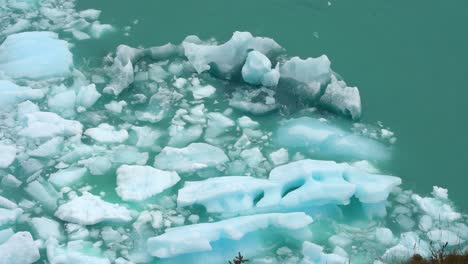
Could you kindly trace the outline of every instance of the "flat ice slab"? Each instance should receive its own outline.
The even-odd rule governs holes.
[[[22,33],[14,34],[7,37],[0,47],[0,70],[9,76],[13,78],[41,79],[53,77],[65,77],[69,75],[73,66],[73,61],[72,54],[69,50],[67,42],[59,39],[57,34],[52,32],[24,32]]]
[[[124,165],[117,169],[117,185],[116,192],[122,199],[126,201],[130,200],[139,201],[143,200],[162,192],[167,189],[175,185],[180,179],[180,178],[176,172],[163,171],[149,166],[140,166],[136,165],[132,166]]]
[[[86,193],[84,195],[74,198],[68,202],[60,206],[55,213],[55,216],[64,221],[65,221],[82,225],[91,225],[103,222],[128,222],[132,220],[132,218],[128,209],[122,206],[104,201],[98,196]]]

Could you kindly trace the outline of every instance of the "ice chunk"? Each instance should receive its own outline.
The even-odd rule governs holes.
[[[105,34],[112,32],[115,30],[113,26],[108,24],[102,24],[98,22],[100,21],[96,21],[92,23],[90,28],[89,31],[90,35],[94,38],[100,38]]]
[[[256,50],[249,52],[245,63],[242,69],[242,76],[245,82],[256,85],[272,86],[276,86],[279,80],[279,73],[278,69],[271,69],[272,66],[270,60],[266,56]]]
[[[0,111],[9,111],[19,103],[28,100],[35,100],[40,99],[44,97],[44,91],[37,89],[32,89],[28,87],[23,86],[19,86],[7,80],[0,80],[0,104],[2,107]]]
[[[61,225],[56,221],[49,218],[43,217],[36,217],[31,219],[31,227],[33,228],[34,232],[37,236],[39,238],[45,241],[46,241],[50,238],[55,238],[59,240],[63,239],[63,231]]]
[[[421,210],[435,220],[451,222],[461,218],[461,214],[455,211],[450,204],[447,203],[447,201],[437,199],[429,197],[422,197],[414,193],[411,197],[412,199]]]
[[[68,168],[57,172],[52,174],[49,178],[49,182],[50,182],[59,189],[65,187],[70,187],[75,184],[81,181],[84,176],[85,176],[87,172],[87,168],[75,168],[71,167],[73,168]]]
[[[118,95],[131,84],[133,83],[134,79],[134,75],[133,62],[142,55],[143,50],[133,48],[125,45],[119,45],[117,48],[116,54],[113,65],[109,70],[109,74],[112,78],[109,84],[102,90],[106,93],[112,94],[116,96]]]
[[[28,152],[29,155],[33,157],[52,157],[58,154],[60,151],[63,145],[64,141],[63,137],[56,137],[49,140],[42,144],[37,148]]]
[[[17,218],[21,215],[23,211],[22,210],[18,208],[14,209],[8,209],[0,208],[0,227],[2,227],[10,225],[16,222]]]
[[[59,207],[55,213],[55,216],[64,221],[84,225],[92,225],[103,222],[128,222],[132,220],[132,218],[128,209],[122,206],[104,201],[98,196],[86,193],[81,196],[76,197]]]
[[[279,228],[285,231],[296,231],[308,232],[303,229],[312,222],[312,218],[303,213],[291,213],[287,214],[263,214],[251,216],[244,216],[213,223],[198,224],[168,229],[160,236],[149,238],[147,243],[149,254],[162,258],[168,258],[189,253],[201,252],[215,250],[213,246],[217,241],[222,240],[227,244],[231,240],[239,240],[248,235],[270,227]]]
[[[0,196],[0,207],[11,209],[15,209],[18,208],[18,205],[14,202],[2,196]]]
[[[147,152],[141,152],[136,148],[132,146],[127,146],[121,145],[112,149],[112,154],[110,158],[111,162],[121,164],[129,164],[144,165],[146,164],[148,160],[148,156],[149,156]]]
[[[116,192],[123,200],[128,201],[128,200],[139,201],[143,200],[162,192],[167,189],[175,185],[180,179],[180,178],[176,172],[170,172],[161,170],[148,166],[133,166],[123,165],[117,169],[117,185]]]
[[[269,158],[271,162],[275,165],[279,165],[287,163],[289,160],[289,155],[288,150],[284,148],[281,148],[269,154]]]
[[[390,263],[405,261],[414,255],[418,254],[425,258],[430,256],[429,244],[424,240],[420,239],[416,233],[412,232],[409,232],[401,234],[399,243],[395,246],[387,249],[382,258],[386,261]]]
[[[122,112],[123,108],[123,107],[127,106],[127,103],[124,101],[122,100],[118,102],[116,101],[112,101],[107,104],[104,105],[106,109],[117,114],[120,114]]]
[[[347,86],[345,82],[340,80],[337,80],[336,76],[332,75],[331,82],[326,88],[325,92],[320,99],[320,103],[331,108],[339,113],[350,116],[354,119],[358,119],[361,115],[361,103],[359,91],[357,87],[351,87]]]
[[[47,209],[53,211],[57,206],[57,201],[59,198],[59,194],[50,183],[41,178],[38,179],[31,182],[24,188],[25,192],[33,198],[38,201]]]
[[[216,88],[210,85],[206,85],[204,86],[197,86],[193,88],[192,89],[193,98],[197,100],[209,97],[215,93],[216,92]]]
[[[111,169],[112,165],[111,161],[106,157],[92,157],[85,160],[83,160],[79,161],[79,164],[82,164],[87,167],[91,175],[103,175]]]
[[[138,126],[132,126],[130,129],[136,133],[137,139],[136,146],[142,148],[151,148],[155,146],[158,139],[162,136],[163,136],[163,132],[159,130],[157,130],[147,126],[140,127]]]
[[[67,120],[54,113],[48,112],[32,112],[26,114],[25,117],[27,121],[27,126],[20,130],[18,134],[22,136],[33,138],[49,138],[57,136],[66,136],[81,135],[83,127],[81,123],[77,121],[73,120]]]
[[[207,126],[204,137],[208,139],[211,139],[220,136],[231,128],[235,126],[235,122],[222,114],[217,112],[212,112],[207,115],[208,119]]]
[[[348,259],[342,256],[333,253],[329,254],[324,253],[322,247],[310,242],[306,241],[303,244],[302,253],[304,257],[301,263],[304,264],[339,264],[348,263],[349,261]]]
[[[17,150],[15,145],[0,143],[0,168],[7,168],[15,161],[16,157],[16,152]]]
[[[59,40],[57,34],[52,32],[24,32],[8,36],[0,47],[0,70],[12,78],[17,78],[40,79],[54,77],[64,77],[69,75],[73,66],[73,60],[71,52],[69,51],[67,41]]]
[[[258,147],[254,147],[254,148],[244,150],[240,153],[240,157],[246,162],[249,167],[254,168],[258,167],[260,164],[262,162],[266,160],[265,158]]]
[[[396,177],[370,174],[359,170],[345,163],[338,164],[331,161],[307,160],[301,160],[274,168],[270,173],[269,180],[258,179],[242,176],[226,176],[195,182],[187,182],[185,186],[179,190],[178,201],[178,206],[186,206],[194,204],[204,205],[208,212],[236,212],[245,211],[250,212],[261,211],[267,212],[279,210],[299,208],[306,206],[310,207],[329,204],[348,204],[350,198],[354,195],[363,203],[378,203],[386,200],[391,190],[402,181]]]
[[[47,241],[46,245],[47,251],[47,255],[48,259],[51,264],[110,264],[111,262],[106,257],[102,256],[100,250],[96,247],[89,241],[78,240],[69,242],[66,246],[60,246],[56,239],[52,238]]]
[[[274,97],[275,95],[275,91],[263,87],[259,89],[238,89],[232,93],[232,97],[229,101],[229,105],[234,108],[238,110],[251,113],[256,115],[260,115],[268,113],[278,109],[279,105],[276,101]]]
[[[30,233],[28,232],[18,232],[12,236],[4,243],[0,245],[0,263],[5,264],[27,264],[34,263],[39,260],[40,256],[38,247],[36,246]]]
[[[320,121],[320,120],[308,117],[303,117],[289,120],[280,126],[276,134],[276,141],[282,146],[304,150],[320,157],[348,160],[368,160],[372,161],[377,160],[388,160],[390,156],[389,151],[384,145],[379,142],[363,136],[351,134],[337,127]]]
[[[205,45],[192,43],[187,41],[183,42],[183,46],[185,51],[185,55],[197,71],[199,73],[210,70],[224,77],[229,79],[232,75],[241,70],[241,65],[246,58],[249,50],[256,50],[261,53],[268,55],[281,50],[281,48],[274,40],[267,38],[253,37],[249,32],[235,32],[229,41],[221,45]]]
[[[101,13],[101,11],[100,10],[92,9],[86,9],[88,10],[83,10],[79,12],[80,17],[90,20],[97,20],[99,17]]]
[[[54,112],[61,114],[61,116],[66,117],[73,117],[75,113],[75,107],[76,95],[74,91],[72,90],[65,90],[53,95],[49,97],[48,102],[49,109]]]
[[[101,95],[96,89],[96,88],[95,84],[91,84],[86,86],[82,86],[79,90],[76,100],[78,105],[83,107],[85,108],[89,108],[94,105],[101,96]]]
[[[155,158],[154,167],[165,170],[174,171],[181,173],[186,173],[193,172],[200,169],[215,167],[229,160],[222,149],[213,146],[205,143],[193,143],[184,148],[165,147]]]
[[[20,186],[21,186],[22,182],[19,180],[14,176],[10,174],[7,174],[7,175],[3,177],[1,181],[1,185],[5,187],[16,188]]]
[[[103,143],[121,143],[128,139],[128,132],[124,129],[118,130],[114,127],[106,123],[101,123],[98,127],[87,129],[84,134],[90,137],[96,141]]]
[[[433,186],[433,190],[432,195],[437,198],[444,199],[448,199],[448,190],[437,186]]]

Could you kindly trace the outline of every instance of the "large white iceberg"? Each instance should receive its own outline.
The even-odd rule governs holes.
[[[59,39],[57,34],[52,32],[25,32],[8,36],[0,47],[0,70],[12,78],[40,79],[54,77],[65,77],[69,75],[73,66],[73,58],[68,46],[67,42]]]
[[[103,200],[98,196],[86,193],[81,196],[77,197],[58,207],[57,211],[55,212],[55,216],[64,221],[65,221],[82,225],[92,225],[103,222],[128,222],[132,220],[130,212],[128,209],[120,205],[107,202]]]
[[[180,178],[176,172],[163,171],[149,166],[140,166],[136,165],[132,166],[124,165],[117,169],[117,185],[116,192],[122,199],[126,201],[130,200],[137,201],[143,200],[162,192],[167,189],[175,185],[180,179]]]
[[[385,201],[392,189],[401,183],[401,179],[393,176],[370,174],[355,168],[345,163],[336,163],[332,161],[306,160],[301,160],[277,167],[272,170],[268,180],[242,176],[225,176],[194,182],[186,182],[185,186],[179,190],[178,201],[178,206],[186,206],[196,204],[203,205],[208,212],[241,212],[246,213],[284,211],[330,204],[347,205],[352,195],[365,204],[375,204]]]

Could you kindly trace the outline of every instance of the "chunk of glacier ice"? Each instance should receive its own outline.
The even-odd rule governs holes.
[[[417,233],[413,232],[407,232],[400,235],[400,240],[398,244],[386,250],[382,258],[386,261],[391,263],[395,262],[404,261],[416,254],[418,254],[425,258],[430,256],[430,250],[429,243],[419,237]]]
[[[429,197],[422,197],[416,194],[412,194],[411,198],[420,209],[435,220],[446,222],[454,221],[462,217],[460,213],[456,212],[450,204],[445,200]]]
[[[2,227],[10,225],[16,222],[17,218],[22,214],[23,210],[18,208],[12,209],[8,209],[0,208],[0,227]]]
[[[196,204],[203,205],[208,212],[268,212],[329,204],[348,204],[350,198],[354,195],[363,203],[376,203],[385,201],[393,188],[401,183],[401,179],[391,176],[371,174],[357,169],[345,163],[338,164],[332,161],[306,160],[301,160],[274,168],[270,173],[269,179],[257,179],[245,176],[225,176],[194,182],[186,182],[185,186],[179,190],[177,201],[179,206],[186,206]]]
[[[290,59],[280,66],[281,79],[291,80],[298,83],[306,85],[310,90],[309,94],[314,98],[320,91],[320,86],[325,84],[331,79],[332,72],[330,67],[331,63],[326,55],[323,55],[317,58],[308,58],[303,60],[298,57],[294,57]]]
[[[121,143],[128,139],[128,132],[124,129],[118,130],[114,127],[106,123],[101,123],[98,127],[92,128],[87,129],[84,134],[90,137],[96,141],[98,142],[105,143]]]
[[[51,138],[57,136],[68,136],[79,135],[82,133],[83,127],[81,123],[77,121],[73,120],[69,120],[65,119],[54,113],[46,112],[35,111],[25,114],[24,118],[26,119],[26,126],[18,132],[19,135],[31,138]]]
[[[110,264],[109,259],[103,256],[98,248],[94,247],[90,241],[79,240],[73,241],[68,242],[66,246],[60,245],[56,239],[52,238],[46,242],[47,255],[48,261],[52,264]]]
[[[339,113],[350,116],[354,119],[358,119],[361,115],[361,103],[359,91],[357,87],[351,87],[347,86],[345,82],[337,79],[333,74],[331,78],[331,83],[328,84],[325,90],[325,92],[320,98],[320,103],[331,108]]]
[[[340,128],[320,121],[320,120],[309,117],[299,117],[301,118],[291,119],[287,121],[278,128],[276,135],[276,141],[279,145],[291,148],[297,148],[322,157],[349,160],[364,160],[375,161],[388,160],[390,156],[388,148],[381,143],[372,139],[359,135],[349,133]]]
[[[219,222],[198,224],[166,229],[166,232],[160,236],[149,238],[147,242],[148,250],[151,255],[161,258],[168,258],[184,254],[209,251],[214,250],[212,244],[219,240],[224,240],[227,247],[230,240],[239,240],[249,234],[271,227],[284,230],[307,232],[304,228],[312,222],[312,218],[304,213],[300,212],[299,213],[277,214],[262,214],[250,216],[244,216],[221,221]]]
[[[32,89],[28,87],[24,86],[19,86],[10,81],[6,80],[0,80],[0,103],[1,107],[0,111],[9,111],[13,109],[17,104],[27,100],[36,100],[40,99],[44,97],[44,91],[37,89]]]
[[[166,147],[155,157],[154,166],[159,169],[184,173],[195,172],[196,170],[215,167],[224,163],[229,160],[223,150],[217,147],[204,143],[193,143],[184,148],[180,148]]]
[[[64,187],[70,187],[75,184],[80,182],[85,175],[87,174],[88,170],[85,168],[76,168],[72,167],[70,168],[64,169],[50,175],[49,180],[53,185],[60,189]]]
[[[92,225],[103,222],[128,222],[132,220],[130,211],[126,208],[117,204],[110,203],[103,200],[99,197],[85,192],[82,196],[76,197],[66,203],[59,206],[55,214],[55,216],[64,221],[84,225]]]
[[[51,96],[49,96],[48,101],[49,110],[54,111],[52,112],[58,113],[62,116],[67,118],[72,117],[75,115],[75,109],[76,95],[75,91],[71,90],[66,90],[57,93]]]
[[[41,79],[53,77],[65,77],[70,75],[73,64],[72,54],[69,50],[67,42],[59,39],[57,34],[52,32],[41,32],[24,32],[8,36],[0,47],[0,70],[12,78]]]
[[[31,219],[30,223],[33,230],[36,236],[37,237],[45,241],[46,241],[50,238],[55,238],[61,241],[64,237],[63,231],[61,226],[60,223],[52,219],[45,217],[35,217]]]
[[[272,67],[270,60],[263,54],[255,50],[249,52],[245,63],[243,67],[241,72],[243,78],[245,82],[256,85],[273,86],[277,86],[279,79],[279,70],[270,68]]]
[[[323,252],[323,247],[315,244],[308,241],[304,241],[302,249],[302,253],[304,257],[301,264],[339,264],[348,263],[348,259],[342,256],[333,253],[327,254]]]
[[[39,249],[38,248],[29,232],[17,232],[7,240],[7,241],[0,245],[0,263],[5,264],[27,264],[34,263],[40,259]]]
[[[125,201],[140,201],[148,198],[162,192],[167,189],[175,185],[180,179],[180,178],[176,172],[163,171],[149,166],[139,166],[135,165],[133,166],[123,165],[117,169],[117,184],[116,193]]]
[[[17,150],[16,146],[11,144],[5,144],[0,142],[0,168],[7,168],[14,162],[16,158],[16,154]]]
[[[279,52],[281,48],[274,40],[267,38],[254,37],[248,32],[235,32],[230,40],[223,44],[219,45],[209,45],[197,44],[186,41],[182,43],[184,49],[185,55],[196,70],[199,73],[210,70],[228,79],[230,79],[235,72],[240,72],[242,64],[246,59],[248,51],[253,49],[263,54],[268,55],[275,52]]]
[[[58,154],[63,146],[64,141],[63,137],[55,137],[45,142],[39,146],[35,149],[28,152],[29,155],[33,157],[41,157],[45,158],[48,157],[52,157]]]
[[[101,96],[101,95],[96,89],[96,88],[95,84],[88,84],[90,85],[83,86],[80,88],[76,98],[77,104],[85,108],[89,108],[94,105]]]

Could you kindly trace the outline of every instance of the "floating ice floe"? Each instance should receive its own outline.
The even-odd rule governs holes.
[[[262,244],[256,237],[256,233],[260,231],[270,229],[274,232],[275,229],[279,231],[294,237],[298,236],[303,238],[310,237],[310,232],[305,228],[312,222],[312,218],[303,213],[290,213],[286,214],[263,214],[251,216],[244,216],[218,222],[191,225],[169,229],[162,235],[155,237],[149,238],[147,244],[149,252],[154,256],[161,258],[168,258],[177,256],[181,256],[196,261],[198,255],[190,255],[195,253],[211,251],[206,257],[213,257],[207,260],[209,264],[221,260],[216,254],[217,249],[223,252],[230,248],[234,252],[230,244],[238,246],[245,242],[244,247],[251,246],[254,248],[246,249],[248,252],[263,251]],[[251,242],[259,242],[258,246]]]
[[[28,264],[33,263],[39,260],[40,258],[39,250],[29,232],[18,232],[11,236],[7,241],[0,245],[0,263],[9,264]]]
[[[204,206],[208,212],[221,212],[225,213],[234,212],[246,213],[263,212],[278,212],[330,204],[346,205],[353,195],[363,203],[368,204],[375,204],[385,201],[393,188],[401,183],[401,179],[391,176],[370,174],[352,167],[346,163],[338,164],[331,161],[301,160],[277,167],[271,171],[269,179],[258,179],[246,176],[228,176],[213,178],[196,182],[186,182],[185,186],[179,190],[178,201],[178,206],[185,206],[197,204]]]
[[[176,172],[164,171],[148,166],[131,166],[123,165],[117,169],[117,184],[116,193],[125,201],[131,200],[132,201],[140,201],[162,192],[167,189],[175,185],[180,179],[180,178]]]
[[[212,168],[222,164],[229,160],[222,149],[216,147],[205,143],[193,143],[184,148],[165,147],[155,158],[154,165],[156,168],[183,173],[193,172],[200,169]]]
[[[54,77],[65,77],[70,75],[73,64],[73,59],[72,54],[69,50],[67,42],[59,39],[57,34],[52,32],[25,32],[8,36],[4,42],[0,46],[0,70],[9,76],[13,78],[40,79]]]
[[[86,193],[81,196],[77,197],[58,207],[55,213],[55,216],[64,221],[84,225],[91,225],[103,222],[128,222],[132,220],[130,212],[128,209],[120,205],[107,202],[103,200],[98,196]]]
[[[377,141],[366,137],[347,132],[336,126],[322,122],[320,120],[308,117],[302,117],[289,120],[280,126],[276,134],[276,139],[279,145],[290,148],[299,149],[320,157],[350,160],[364,160],[377,161],[388,160],[390,156],[389,148]]]
[[[27,100],[36,100],[40,99],[44,97],[44,92],[39,89],[32,89],[28,87],[23,86],[19,86],[10,81],[6,80],[0,80],[0,103],[1,107],[0,111],[10,111],[15,106],[19,103],[23,102]]]

